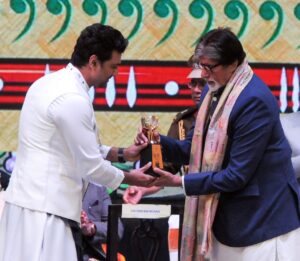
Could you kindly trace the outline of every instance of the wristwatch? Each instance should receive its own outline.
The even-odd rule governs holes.
[[[126,161],[124,157],[124,148],[118,148],[117,156],[118,158],[118,162],[123,163],[127,162]]]

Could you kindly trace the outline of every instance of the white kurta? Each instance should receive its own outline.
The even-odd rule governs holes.
[[[122,181],[124,176],[122,171],[112,166],[110,162],[105,159],[110,148],[100,144],[92,105],[89,99],[87,84],[78,69],[70,64],[66,68],[42,77],[31,86],[27,93],[21,112],[19,130],[19,143],[16,162],[5,197],[7,202],[4,211],[0,226],[0,261],[17,261],[76,260],[76,253],[72,236],[69,226],[59,216],[79,222],[82,203],[83,180],[104,185],[112,189],[116,189]]]
[[[299,261],[300,257],[300,253],[299,249],[300,243],[300,228],[299,228],[288,233],[262,242],[257,244],[245,247],[230,247],[218,242],[214,237],[213,242],[212,254],[210,260],[211,261],[223,261],[227,260],[234,261]]]
[[[83,180],[96,183],[115,189],[119,186],[124,177],[123,172],[112,166],[110,162],[104,159],[109,151],[109,147],[99,146],[97,128],[92,105],[89,98],[87,85],[78,69],[69,64],[66,68],[45,76],[34,83],[27,92],[21,113],[19,128],[19,143],[16,162],[9,185],[6,191],[6,201],[22,207],[52,214],[79,222],[82,205],[82,196]]]
[[[292,151],[292,161],[295,172],[297,178],[300,178],[300,144],[298,136],[299,136],[300,130],[300,111],[292,113],[284,114],[280,114],[280,118],[285,134],[285,135],[291,147]]]
[[[64,261],[68,260],[73,261],[77,260],[75,245],[70,227],[60,218],[56,216],[41,212],[33,211],[14,205],[8,203],[5,206],[0,227],[0,261]]]

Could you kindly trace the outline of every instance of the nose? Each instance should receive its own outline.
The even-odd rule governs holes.
[[[194,89],[196,92],[200,92],[201,94],[203,87],[202,85],[197,85]]]
[[[204,78],[208,78],[210,74],[210,72],[204,68],[201,70],[201,77]]]

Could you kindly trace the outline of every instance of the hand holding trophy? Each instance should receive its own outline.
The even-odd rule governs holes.
[[[153,116],[143,117],[141,118],[142,130],[144,134],[148,139],[148,145],[145,149],[141,151],[140,163],[141,167],[148,163],[148,162],[152,162],[152,166],[147,170],[146,174],[148,174],[156,177],[159,176],[153,170],[154,167],[157,167],[163,169],[163,164],[161,146],[157,140],[155,138],[154,132],[157,130],[158,126],[158,119],[157,117],[152,115]]]

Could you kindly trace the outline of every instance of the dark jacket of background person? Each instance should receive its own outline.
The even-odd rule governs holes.
[[[198,106],[194,106],[189,108],[188,108],[181,112],[177,113],[168,131],[167,136],[170,137],[180,140],[182,140],[186,138],[188,132],[190,131],[193,126],[195,121],[195,117],[198,110]],[[175,174],[180,171],[181,172],[181,164],[179,164],[164,162],[164,169],[171,172],[171,173]]]

